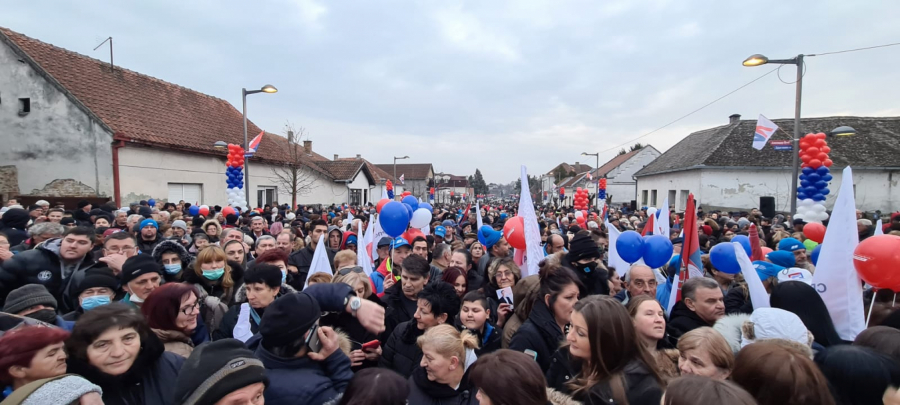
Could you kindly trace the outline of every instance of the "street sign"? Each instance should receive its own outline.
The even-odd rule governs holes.
[[[784,151],[785,150],[789,151],[792,150],[791,140],[771,140],[770,143],[773,146],[774,150],[780,150]]]

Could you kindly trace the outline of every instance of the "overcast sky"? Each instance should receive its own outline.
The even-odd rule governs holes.
[[[469,176],[479,167],[488,182],[510,182],[518,177],[519,164],[526,164],[531,174],[545,173],[561,161],[594,164],[594,158],[579,153],[601,151],[601,165],[624,144],[756,78],[773,67],[742,68],[741,61],[754,52],[777,58],[899,42],[900,1],[803,1],[763,0],[751,2],[715,1],[522,0],[506,1],[326,1],[322,0],[101,2],[86,1],[3,2],[0,25],[49,43],[107,61],[109,49],[91,50],[106,37],[114,36],[115,64],[227,100],[240,109],[240,88],[274,84],[280,91],[274,95],[253,95],[248,100],[248,117],[267,131],[281,134],[286,121],[307,128],[315,151],[327,157],[361,155],[376,163],[390,163],[393,156],[409,155],[412,163],[432,162],[436,171]],[[900,116],[900,46],[868,51],[808,58],[804,87],[803,116],[853,115]],[[638,140],[664,151],[693,131],[724,124],[733,112],[753,120],[760,112],[771,118],[793,117],[794,87],[771,75],[667,129]],[[793,81],[795,68],[787,65],[781,71],[784,81]]]

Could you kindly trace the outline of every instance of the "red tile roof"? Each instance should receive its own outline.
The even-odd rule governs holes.
[[[427,179],[430,172],[432,172],[432,164],[428,163],[418,163],[404,164],[398,163],[396,166],[398,177],[403,174],[405,180],[423,180]],[[377,167],[388,173],[393,173],[394,164],[376,164]]]
[[[117,66],[113,70],[108,63],[39,41],[0,26],[0,40],[4,40],[26,59],[56,82],[75,99],[83,105],[119,138],[144,144],[204,153],[224,154],[211,146],[218,140],[243,145],[243,124],[241,112],[224,100]],[[263,139],[253,160],[265,160],[285,163],[289,158],[287,138],[268,133]],[[252,138],[262,130],[248,120],[248,138]],[[328,160],[314,153],[308,158],[313,161]]]

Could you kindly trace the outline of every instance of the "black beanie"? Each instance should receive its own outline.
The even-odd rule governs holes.
[[[154,273],[162,274],[160,264],[156,262],[152,256],[148,254],[138,254],[127,259],[122,266],[122,270],[120,274],[122,285],[125,285],[129,282],[145,274]]]
[[[598,245],[594,241],[588,234],[582,234],[574,237],[572,241],[569,244],[569,251],[566,256],[566,260],[570,262],[576,262],[583,259],[595,259],[601,257]]]
[[[119,281],[111,270],[107,268],[94,268],[86,271],[84,277],[78,285],[76,291],[76,296],[81,294],[85,290],[91,288],[104,287],[108,288],[114,292],[118,289]]]
[[[292,294],[287,294],[277,299],[267,307],[263,316],[258,330],[264,342],[269,346],[282,346],[287,345],[301,338],[320,317],[321,311],[317,302],[311,295],[301,292]]]
[[[227,395],[235,391],[253,384],[261,382],[268,386],[269,382],[262,362],[254,356],[253,352],[246,348],[243,343],[235,339],[224,339],[202,344],[193,350],[182,366],[174,390],[175,402],[184,405],[213,405]]]
[[[87,205],[91,205],[92,204],[88,201],[86,200],[82,200],[77,203],[77,207],[80,209],[86,207]]]
[[[38,284],[27,284],[14,290],[9,293],[3,306],[2,311],[7,313],[16,314],[29,308],[38,305],[42,305],[56,309],[58,306],[57,300],[49,292],[44,285]]]
[[[138,211],[139,215],[143,216],[145,218],[152,218],[152,209],[149,207],[145,206],[141,206]]]
[[[192,222],[192,227],[196,228],[200,228],[206,220],[202,215],[198,215],[193,217]]]
[[[239,218],[236,214],[229,214],[225,216],[226,222],[226,224],[231,225],[236,225],[237,222]]]

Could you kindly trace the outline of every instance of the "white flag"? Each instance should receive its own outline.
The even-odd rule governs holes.
[[[373,265],[373,261],[369,256],[369,251],[373,246],[373,240],[374,230],[372,226],[368,226],[365,232],[357,246],[357,265],[363,268],[367,276],[371,274]],[[374,219],[372,215],[370,215],[369,224],[373,223]]]
[[[381,240],[383,237],[387,236],[380,224],[380,223],[376,216],[374,220],[370,220],[370,226],[373,230],[373,234],[371,240],[373,246],[371,250],[373,262],[379,258],[377,251],[377,242]]]
[[[523,217],[525,229],[526,251],[526,266],[521,268],[522,278],[539,273],[539,263],[543,258],[543,250],[541,246],[541,240],[537,217],[535,213],[527,176],[527,166],[521,165],[521,190],[519,202],[519,210],[518,215]]]
[[[405,176],[405,174],[401,174],[401,176],[399,176],[398,180],[399,180],[401,184],[405,184],[404,180]]]
[[[737,242],[732,242],[736,257],[741,269],[743,275],[748,287],[750,297],[754,310],[761,308],[770,308],[769,296],[754,266],[750,260],[741,244]]]
[[[605,224],[608,231],[608,240],[609,244],[608,253],[608,260],[607,262],[609,266],[615,268],[617,274],[624,279],[626,272],[629,270],[630,266],[627,262],[622,259],[617,252],[616,242],[621,232],[607,220]]]
[[[482,219],[480,211],[480,207],[478,202],[476,199],[476,224],[477,228],[476,229],[476,235],[483,225]]]
[[[779,127],[761,114],[760,113],[756,127],[752,146],[755,149],[762,150],[763,148],[774,133]]]
[[[883,235],[884,233],[883,228],[883,224],[882,219],[879,218],[877,221],[875,230],[874,231],[874,235]]]
[[[669,222],[669,204],[668,197],[666,197],[661,208],[659,208],[657,212],[659,213],[658,217],[654,219],[654,226],[653,233],[656,235],[662,235],[669,238],[670,229]]]
[[[382,187],[382,195],[381,199],[389,199],[389,198],[386,185]]]
[[[856,224],[852,169],[848,166],[843,170],[842,181],[825,234],[813,279],[813,284],[825,303],[840,338],[847,341],[853,341],[859,333],[865,329],[865,321],[862,284],[854,267],[853,254],[859,242]]]
[[[333,276],[333,273],[325,245],[325,239],[327,239],[327,235],[322,235],[317,243],[304,286],[304,290],[308,285],[308,280],[313,274],[320,273],[326,273]]]

